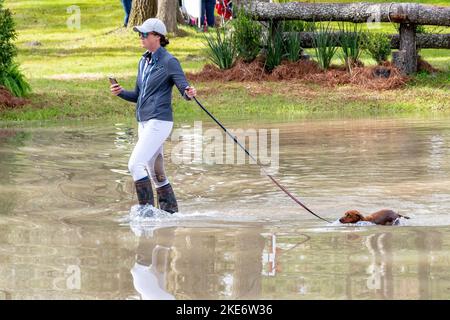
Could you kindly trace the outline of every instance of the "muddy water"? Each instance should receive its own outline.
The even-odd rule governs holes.
[[[224,299],[450,299],[450,127],[448,119],[399,119],[395,120],[333,120],[285,122],[241,122],[233,128],[280,129],[279,164],[277,178],[312,209],[335,223],[329,224],[310,215],[283,194],[252,164],[173,163],[170,158],[176,142],[166,143],[166,169],[179,199],[180,213],[171,216],[129,221],[129,213],[136,200],[127,170],[127,160],[135,141],[136,129],[133,123],[72,123],[39,125],[1,126],[0,135],[0,299]],[[392,208],[412,218],[394,227],[363,225],[343,226],[336,222],[343,211],[354,208],[367,213],[383,208]],[[177,128],[191,129],[194,123],[178,123]],[[203,130],[212,125],[204,122]]]

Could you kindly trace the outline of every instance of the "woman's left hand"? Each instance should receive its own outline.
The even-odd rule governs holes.
[[[197,92],[195,88],[190,86],[185,89],[186,95],[191,99],[196,96],[196,94]]]

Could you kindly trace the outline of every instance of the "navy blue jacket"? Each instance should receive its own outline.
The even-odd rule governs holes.
[[[139,62],[135,91],[129,91],[123,90],[118,96],[128,101],[136,103],[136,117],[138,122],[154,119],[169,121],[173,121],[172,106],[172,89],[174,84],[176,85],[181,94],[186,100],[190,100],[185,93],[185,90],[189,85],[180,64],[178,60],[169,53],[164,47],[160,47],[155,53],[147,52],[143,55]]]

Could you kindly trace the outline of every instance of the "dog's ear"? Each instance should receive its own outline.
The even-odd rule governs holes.
[[[358,212],[355,214],[355,218],[356,217],[359,219],[356,221],[363,221],[364,219],[363,215]]]

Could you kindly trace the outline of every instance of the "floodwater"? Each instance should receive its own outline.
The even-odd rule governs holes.
[[[127,170],[127,161],[136,138],[136,126],[132,123],[105,123],[101,122],[3,125],[0,133],[0,299],[450,299],[450,122],[446,119],[355,120],[311,120],[284,122],[243,121],[229,128],[279,129],[279,149],[271,149],[280,162],[275,177],[313,211],[334,223],[327,223],[314,217],[282,193],[254,164],[210,163],[187,161],[175,163],[176,141],[168,142],[165,147],[166,169],[178,197],[180,212],[172,216],[159,215],[153,218],[130,219],[136,201],[131,180]],[[389,207],[411,217],[398,226],[342,225],[336,221],[345,210],[357,209],[366,214]],[[185,137],[189,137],[194,122],[180,122],[175,127],[185,129]],[[203,121],[203,130],[215,127],[208,121]]]

